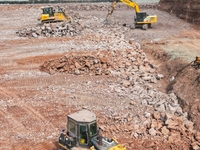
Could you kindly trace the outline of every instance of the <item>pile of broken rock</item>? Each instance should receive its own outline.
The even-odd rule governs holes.
[[[112,107],[112,109],[105,107],[105,111],[99,114],[106,116],[98,120],[104,133],[105,134],[115,136],[120,139],[124,137],[118,137],[118,133],[129,139],[139,139],[146,148],[156,147],[156,143],[152,144],[145,144],[145,139],[155,139],[172,144],[175,141],[180,142],[179,146],[188,145],[185,147],[190,147],[195,150],[200,149],[200,133],[193,129],[193,123],[189,121],[187,112],[183,112],[178,102],[177,98],[173,93],[167,94],[158,91],[151,86],[151,83],[155,83],[159,80],[163,78],[163,75],[156,72],[156,67],[150,63],[145,54],[137,43],[132,43],[132,48],[123,50],[95,51],[90,52],[86,51],[78,52],[69,52],[62,57],[58,59],[46,61],[41,67],[42,70],[51,74],[62,73],[80,75],[109,75],[119,78],[114,85],[110,85],[111,91],[115,92],[119,96],[128,96],[130,100],[129,106]],[[138,115],[133,115],[132,111],[136,108],[141,108],[141,112],[137,112]],[[126,143],[126,147],[130,149],[134,147],[131,143]],[[188,141],[187,144],[183,142]],[[124,112],[128,109],[127,113]]]

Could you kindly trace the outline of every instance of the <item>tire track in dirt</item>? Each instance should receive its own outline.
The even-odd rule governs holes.
[[[0,109],[0,115],[4,116],[4,117],[9,123],[10,124],[12,125],[12,129],[10,130],[14,130],[16,133],[16,130],[21,131],[25,131],[26,130],[23,124],[14,117],[8,112],[6,112]],[[7,117],[8,118],[5,117],[6,115]]]
[[[0,87],[0,95],[3,95],[2,100],[6,103],[5,108],[6,109],[5,111],[3,107],[0,107],[0,114],[1,118],[3,118],[1,122],[2,123],[2,127],[5,126],[7,126],[7,130],[9,130],[11,132],[15,132],[19,131],[19,132],[23,131],[25,132],[29,132],[30,123],[32,123],[31,126],[33,125],[33,127],[38,125],[37,123],[39,122],[50,128],[55,128],[54,125],[39,112],[29,105],[20,101],[21,100],[17,94],[10,91],[3,87]],[[4,99],[9,99],[8,100],[12,99],[14,101],[10,101],[7,103],[8,102]],[[1,131],[3,129],[0,129],[0,133]]]
[[[6,125],[7,127],[9,123],[11,126],[12,124],[11,132],[14,128],[14,130],[18,130],[20,131],[25,130],[24,125],[14,117],[13,116],[12,114],[3,110],[3,108],[0,109],[0,115],[5,119],[2,119],[6,122],[4,122]],[[17,98],[18,96],[12,92],[11,92],[6,89],[2,87],[0,87],[0,96],[1,94],[0,98],[6,98],[10,99]],[[6,108],[8,108],[8,105],[6,105]],[[8,124],[6,124],[7,122]]]
[[[4,116],[8,116],[10,118],[6,120],[13,124],[12,125],[18,129],[19,127],[19,130],[23,129],[23,131],[24,131],[26,127],[25,128],[25,124],[22,124],[24,123],[17,120],[21,120],[23,121],[28,115],[28,119],[31,120],[36,120],[38,122],[43,122],[43,124],[47,124],[52,128],[54,128],[54,125],[50,123],[51,122],[47,119],[41,114],[33,108],[30,106],[28,106],[25,104],[20,105],[22,106],[18,106],[19,104],[18,105],[10,106],[9,107],[8,112],[6,112],[2,110],[0,110],[0,115]],[[7,118],[5,117],[4,117],[5,119]],[[8,121],[10,120],[12,120],[12,121]],[[20,128],[21,127],[22,127],[24,128]]]
[[[0,110],[0,129],[1,131],[2,127],[5,127],[5,124],[7,126],[9,122],[8,119],[5,119],[5,114],[3,113],[1,113],[1,108]]]
[[[5,141],[1,140],[0,141],[0,150],[8,150],[9,148],[8,141],[6,139]]]
[[[33,108],[31,106],[27,106],[25,103],[22,108],[30,114],[30,116],[31,116],[35,119],[39,120],[37,121],[42,121],[45,125],[48,124],[51,128],[55,128],[53,124],[50,123],[50,120],[47,119],[41,114]]]
[[[2,87],[0,87],[0,98],[4,97],[5,98],[9,98],[9,99],[14,97],[18,95],[14,94],[12,93],[14,92],[11,92]]]

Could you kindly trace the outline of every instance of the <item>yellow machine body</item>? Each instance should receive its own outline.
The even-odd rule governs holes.
[[[61,22],[65,21],[70,17],[67,17],[63,9],[59,7],[55,10],[56,9],[51,6],[46,6],[41,8],[42,9],[42,13],[40,19],[41,22]]]
[[[114,11],[116,6],[117,6],[117,2],[120,1],[125,4],[135,9],[136,15],[136,17],[133,24],[130,26],[133,30],[136,27],[141,27],[145,30],[148,28],[146,27],[151,27],[151,24],[156,23],[157,23],[158,19],[157,15],[149,15],[145,12],[141,12],[139,5],[137,3],[130,0],[114,0],[111,11],[109,13],[108,11],[107,19],[105,20],[109,20],[108,18],[111,16]]]
[[[193,66],[195,69],[200,69],[200,57],[196,56],[196,60],[194,61]]]
[[[118,144],[118,145],[111,148],[108,150],[126,150],[126,148],[120,144]]]
[[[196,58],[195,62],[199,62],[200,64],[200,57],[196,57]]]
[[[134,10],[137,12],[141,12],[140,9],[139,5],[137,3],[130,0],[120,0],[120,1],[129,6],[136,9]]]
[[[137,24],[150,24],[158,22],[157,21],[157,15],[149,15],[144,19],[145,20],[141,22],[137,22]]]
[[[102,136],[101,131],[97,125],[97,121],[96,114],[90,111],[84,109],[69,115],[68,114],[67,130],[63,130],[58,140],[59,146],[67,150],[71,149],[72,150],[86,150],[84,149],[93,150],[126,150],[126,147],[121,144],[119,144],[115,138],[110,139]]]

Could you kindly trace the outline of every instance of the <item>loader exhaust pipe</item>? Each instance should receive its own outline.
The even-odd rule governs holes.
[[[101,129],[100,127],[99,132],[99,139],[98,137],[99,141],[98,139],[98,145],[101,146],[103,145],[102,140],[103,136],[102,138]]]

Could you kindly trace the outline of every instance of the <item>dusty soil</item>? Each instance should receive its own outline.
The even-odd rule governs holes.
[[[151,109],[142,106],[138,107],[133,107],[130,112],[129,106],[130,100],[128,96],[120,96],[110,90],[111,86],[118,80],[117,77],[107,76],[106,75],[96,76],[83,75],[79,76],[71,74],[59,73],[51,75],[48,73],[41,71],[41,66],[47,61],[60,58],[70,51],[76,51],[81,54],[83,50],[86,51],[99,50],[95,46],[102,43],[94,42],[94,38],[98,36],[86,30],[76,37],[56,37],[52,38],[42,37],[37,38],[25,37],[18,37],[16,31],[20,29],[37,25],[37,21],[40,11],[40,5],[0,5],[0,16],[0,80],[0,149],[7,149],[22,150],[31,149],[51,150],[59,149],[57,141],[61,130],[66,127],[66,116],[71,113],[84,108],[94,111],[99,119],[99,124],[103,126],[109,126],[110,121],[104,122],[103,119],[109,119],[107,113],[110,112],[122,114],[130,113],[136,116],[139,111]],[[111,30],[118,36],[124,37],[125,40],[133,39],[141,44],[141,48],[146,54],[152,65],[153,64],[158,68],[157,72],[163,74],[164,78],[151,86],[164,93],[168,93],[175,92],[184,111],[189,113],[189,119],[193,121],[195,129],[199,130],[200,118],[199,114],[200,108],[199,103],[200,99],[199,84],[199,70],[196,70],[190,66],[184,70],[178,75],[177,74],[183,67],[192,61],[199,55],[200,38],[200,33],[198,28],[165,12],[155,9],[145,9],[143,10],[158,15],[159,21],[151,28],[144,31],[140,29],[130,30],[128,26],[133,18],[131,14],[134,14],[132,10],[125,7],[119,7],[112,16],[113,25],[109,26],[102,25],[107,13],[106,9],[101,9],[97,10],[91,9],[80,10],[76,9],[77,4],[71,7],[72,11],[79,13],[83,16],[83,20],[87,27],[102,33],[106,30]],[[114,136],[129,149],[189,149],[190,145],[187,139],[180,142],[165,142],[161,141],[157,138],[150,138],[144,141],[137,138],[126,139],[126,134],[132,133],[114,132],[107,132],[106,136],[110,137]],[[99,46],[100,50],[108,49],[108,47]],[[121,128],[128,128],[125,122]],[[95,26],[92,21],[99,22]],[[171,81],[173,75],[176,79]],[[154,143],[153,146],[145,146]],[[64,7],[69,8],[68,4]],[[121,46],[119,49],[125,48]],[[121,27],[126,24],[127,26]]]

